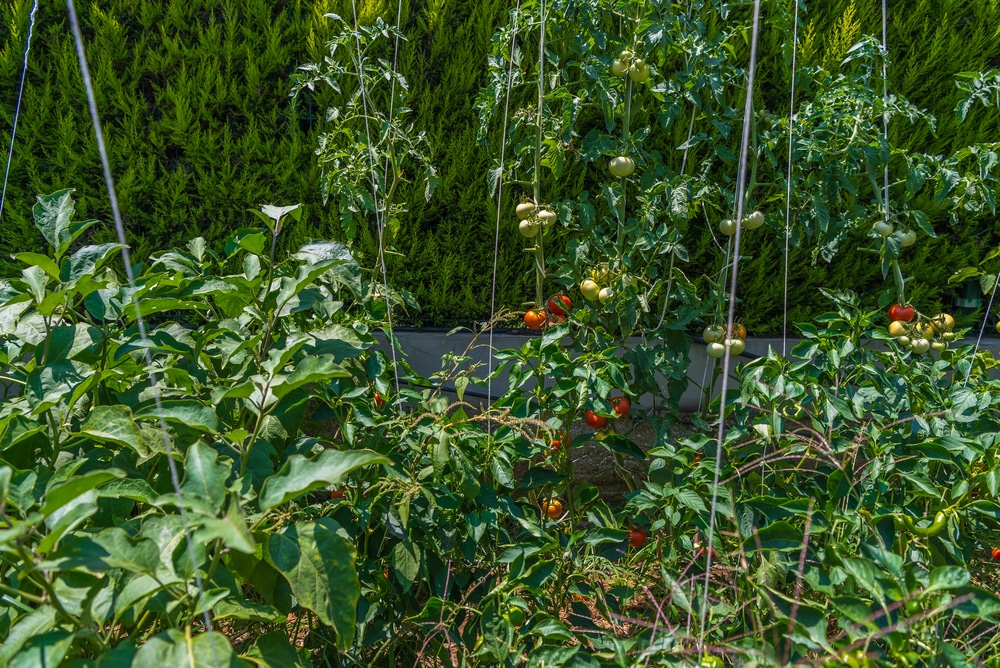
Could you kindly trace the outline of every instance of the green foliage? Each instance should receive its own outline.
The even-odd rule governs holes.
[[[0,490],[6,527],[0,539],[4,600],[0,610],[7,639],[1,652],[5,665],[66,665],[72,659],[119,661],[138,666],[155,658],[169,665],[202,666],[241,665],[226,635],[197,632],[203,615],[275,623],[288,618],[294,603],[331,629],[340,648],[351,646],[355,632],[354,608],[360,596],[355,547],[341,525],[328,517],[305,517],[295,509],[312,489],[342,483],[354,470],[392,463],[389,458],[370,449],[338,449],[302,434],[306,405],[316,388],[367,389],[380,365],[371,328],[384,302],[369,302],[370,289],[344,245],[331,242],[311,242],[286,261],[278,262],[267,238],[280,234],[282,215],[299,212],[298,207],[264,208],[269,228],[240,230],[220,256],[198,237],[185,248],[156,253],[132,290],[114,269],[118,245],[80,245],[82,233],[95,221],[77,222],[70,190],[39,197],[33,219],[50,252],[19,254],[20,276],[2,281],[2,359],[7,390],[0,404]],[[238,647],[249,655],[278,654],[300,662],[287,637],[262,636]],[[137,326],[134,305],[156,324],[146,341]],[[200,322],[195,329],[170,320],[167,313],[186,313]]]

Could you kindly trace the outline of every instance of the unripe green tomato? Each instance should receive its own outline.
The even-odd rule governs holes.
[[[706,343],[721,343],[725,338],[726,333],[725,328],[720,325],[710,325],[703,330],[703,337]]]
[[[594,281],[590,279],[586,279],[580,283],[580,288],[581,292],[586,299],[590,301],[598,301],[601,290],[600,286]]]
[[[930,341],[924,338],[920,338],[912,341],[911,348],[914,353],[919,354],[923,354],[927,352],[930,348]]]
[[[648,79],[651,73],[650,68],[641,59],[637,59],[633,64],[628,73],[633,82],[638,83],[643,83]]]
[[[619,59],[627,63],[630,63],[633,57],[633,53],[629,50],[624,50],[619,54]]]
[[[607,302],[614,295],[613,291],[610,287],[606,287],[601,289],[598,296],[599,300],[602,304]]]
[[[915,244],[916,240],[916,233],[911,230],[906,231],[897,233],[901,244],[904,248]]]
[[[719,228],[722,233],[727,236],[731,236],[735,234],[737,230],[737,225],[735,221],[731,219],[723,219],[719,224]]]
[[[527,238],[534,238],[538,233],[539,229],[539,225],[535,222],[531,220],[522,220],[519,224],[518,228],[521,235]]]
[[[743,353],[745,349],[745,344],[744,340],[735,337],[726,340],[726,344],[730,349],[731,355],[739,355]]]
[[[612,63],[610,70],[612,75],[618,77],[624,76],[628,70],[629,66],[627,60],[615,59]]]
[[[516,206],[516,214],[519,220],[525,220],[535,211],[536,207],[534,203],[528,202],[522,202]]]
[[[946,341],[950,341],[954,340],[957,336],[953,333],[955,332],[947,331],[942,334],[942,338]]]
[[[627,156],[618,156],[611,159],[609,166],[609,170],[611,174],[617,177],[626,177],[630,175],[634,172],[635,164],[633,160]]]
[[[883,237],[887,237],[893,234],[894,228],[891,224],[884,221],[880,221],[874,225],[874,229],[879,235]]]
[[[547,228],[552,226],[557,220],[557,214],[549,209],[544,209],[538,212],[538,218],[543,226]]]
[[[911,339],[906,336],[899,336],[896,340],[899,345],[904,348],[908,348],[911,344]]]
[[[940,352],[948,348],[947,344],[941,341],[932,341],[931,344],[931,348],[936,351]]]
[[[726,346],[721,343],[715,342],[707,344],[706,348],[706,354],[710,357],[717,359],[722,358],[725,354],[726,350]]]
[[[751,230],[759,228],[765,221],[763,213],[759,211],[754,211],[744,219],[744,225],[746,228]]]

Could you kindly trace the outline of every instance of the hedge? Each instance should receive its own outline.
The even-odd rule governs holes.
[[[282,234],[285,247],[294,247],[309,237],[336,237],[338,215],[319,200],[319,172],[313,153],[322,125],[323,97],[289,99],[290,75],[298,64],[320,60],[332,29],[326,11],[350,15],[350,2],[287,0],[111,0],[78,4],[125,221],[138,258],[199,233],[214,243],[251,220],[247,211],[266,203],[305,203],[306,215]],[[489,317],[497,204],[486,195],[485,172],[499,148],[499,136],[482,145],[475,140],[477,121],[471,102],[485,79],[485,57],[491,37],[514,4],[509,0],[457,0],[453,2],[405,3],[399,70],[410,79],[414,126],[428,132],[441,181],[430,203],[416,187],[408,196],[410,212],[391,246],[390,281],[414,293],[423,310],[403,320],[407,324],[450,325]],[[8,255],[40,243],[29,217],[34,195],[74,186],[82,216],[111,221],[64,3],[41,3],[4,211],[0,220],[0,271],[14,269]],[[917,0],[904,10],[890,7],[890,88],[937,116],[937,130],[893,127],[892,142],[925,152],[943,153],[1000,136],[1000,113],[979,107],[962,126],[957,124],[955,74],[1000,66],[1000,5],[969,0]],[[952,271],[977,260],[997,235],[990,220],[961,220],[956,226],[940,215],[933,218],[941,238],[922,242],[904,263],[904,271],[917,277],[910,294],[925,308],[949,306],[960,287],[946,284]],[[879,33],[881,5],[877,0],[832,0],[805,3],[799,62],[834,65],[862,33]],[[850,287],[873,297],[885,287],[874,262],[846,247],[831,264],[812,266],[806,253],[794,253],[789,299],[793,321],[815,315],[819,286]],[[780,332],[783,295],[774,268],[783,262],[777,244],[750,242],[740,288],[742,316],[755,334]],[[10,128],[31,0],[10,0],[0,34],[0,127]],[[790,74],[784,45],[790,35],[771,29],[761,43],[758,105],[787,115]],[[515,309],[531,294],[521,240],[505,225],[500,235],[496,304]],[[716,256],[707,233],[689,234],[692,274]],[[362,22],[378,15],[394,22],[397,3],[387,0],[359,2]],[[664,154],[678,156],[676,133],[660,138]],[[95,242],[112,238],[110,223],[91,228]],[[509,189],[501,206],[505,222],[519,192]],[[371,245],[361,244],[362,260],[372,266]],[[577,184],[563,184],[560,191],[567,197]],[[5,163],[8,134],[3,133],[2,159]]]

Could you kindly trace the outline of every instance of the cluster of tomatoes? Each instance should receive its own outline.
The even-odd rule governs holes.
[[[953,341],[956,336],[953,330],[955,324],[954,317],[944,312],[929,318],[919,315],[913,307],[907,304],[894,304],[888,311],[890,322],[887,333],[893,336],[901,347],[917,354],[924,354],[930,350],[943,351],[948,347],[948,342]]]
[[[745,339],[747,335],[746,327],[740,323],[735,323],[731,336],[727,336],[726,328],[719,324],[708,325],[703,332],[703,337],[706,342],[706,352],[708,356],[716,359],[723,358],[728,348],[732,355],[738,355],[745,351]]]
[[[583,295],[588,301],[595,302],[606,303],[613,295],[613,290],[609,287],[602,287],[601,283],[607,281],[610,275],[607,263],[602,263],[598,268],[588,271],[587,276],[580,284],[580,290]]]
[[[545,207],[539,208],[532,202],[522,202],[516,206],[516,214],[519,222],[518,229],[521,235],[527,238],[535,238],[541,230],[550,228],[557,220],[557,214],[550,209]]]
[[[764,224],[765,220],[764,214],[758,210],[743,218],[742,223],[743,227],[749,230],[753,230],[759,228]],[[719,224],[719,228],[721,233],[727,236],[735,235],[738,228],[737,221],[730,219],[724,219]]]
[[[614,59],[610,68],[611,73],[615,76],[620,77],[627,75],[634,82],[639,84],[643,83],[649,79],[651,72],[649,65],[641,58],[638,58],[631,50],[623,50],[616,59]]]
[[[546,327],[564,323],[569,311],[572,307],[572,302],[567,295],[553,295],[547,300],[545,309],[536,308],[528,310],[524,316],[525,325],[531,330],[540,330]]]
[[[912,230],[896,230],[892,224],[885,220],[875,223],[873,228],[881,237],[886,238],[891,236],[895,236],[903,247],[907,247],[913,245],[916,241],[916,233]]]

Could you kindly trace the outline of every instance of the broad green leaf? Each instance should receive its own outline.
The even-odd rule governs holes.
[[[198,441],[188,449],[185,461],[185,473],[181,488],[185,496],[191,495],[201,510],[213,516],[217,515],[226,497],[226,482],[232,472],[232,466],[224,463],[215,451]]]
[[[121,244],[115,243],[104,243],[106,244],[84,246],[62,261],[59,279],[64,282],[76,281],[85,275],[92,275],[105,263],[108,257],[122,248]]]
[[[277,376],[271,381],[270,392],[279,399],[296,389],[305,385],[318,382],[325,383],[334,378],[351,378],[351,373],[340,365],[334,362],[332,356],[323,357],[309,357],[299,363],[291,374]]]
[[[186,427],[200,431],[214,433],[218,431],[220,427],[218,419],[213,409],[194,400],[164,400],[161,402],[163,419],[169,423],[178,423]],[[158,420],[160,413],[155,404],[148,404],[135,412],[135,419],[147,419]]]
[[[59,269],[55,262],[50,258],[44,254],[29,252],[23,252],[15,255],[14,259],[27,265],[39,267],[54,280],[59,280]]]
[[[925,591],[928,592],[939,590],[954,589],[967,585],[970,580],[970,575],[967,570],[959,566],[940,566],[931,571],[929,584]]]
[[[300,204],[286,206],[266,205],[261,206],[261,212],[270,219],[276,222],[286,215],[300,209],[301,205]],[[302,214],[299,211],[299,216]]]
[[[157,545],[147,538],[132,538],[121,529],[117,527],[111,527],[103,530],[93,537],[93,542],[104,550],[105,554],[99,555],[101,560],[110,568],[120,568],[130,572],[150,575],[155,574],[160,565],[159,551]]]
[[[133,668],[227,668],[247,665],[235,656],[227,638],[219,632],[203,633],[194,636],[189,627],[186,632],[176,629],[169,629],[149,639],[136,653],[132,664]]]
[[[50,530],[35,548],[35,552],[42,555],[46,554],[55,547],[64,535],[78,526],[85,520],[97,512],[98,493],[94,490],[89,490],[77,496],[45,518],[45,523]]]
[[[94,369],[71,360],[59,360],[35,369],[28,377],[25,395],[35,414],[39,414],[66,399],[89,377],[95,373]]]
[[[234,550],[248,554],[254,554],[256,547],[255,543],[247,527],[246,522],[235,506],[231,506],[226,516],[222,519],[212,518],[204,518],[200,521],[201,527],[195,531],[193,537],[196,542],[203,544],[207,544],[211,541],[219,539],[227,549]]]
[[[260,636],[245,653],[246,658],[259,666],[266,668],[308,668],[311,664],[308,659],[308,654],[306,650],[293,647],[290,643],[287,633],[277,630]]]
[[[34,298],[35,302],[40,304],[46,298],[46,287],[51,279],[40,266],[29,266],[21,271],[22,278],[27,286],[29,291]]]
[[[2,436],[0,436],[0,450],[5,450],[44,431],[46,427],[37,421],[19,414],[15,414],[4,421],[0,421],[0,425],[2,425]]]
[[[766,550],[788,551],[793,550],[801,550],[803,543],[803,537],[802,532],[783,520],[774,522],[763,528],[758,530],[756,534],[744,540],[744,547],[747,551]]]
[[[20,618],[9,631],[0,648],[0,665],[8,665],[9,661],[21,650],[30,639],[46,633],[55,626],[56,611],[53,607],[46,605],[35,610]]]
[[[391,465],[391,460],[384,456],[369,450],[339,451],[330,449],[313,458],[309,458],[304,455],[292,455],[277,473],[264,481],[259,498],[260,509],[265,512],[315,489],[330,485],[340,485],[348,473],[360,467],[381,464]]]
[[[110,480],[122,478],[126,476],[125,472],[119,469],[103,469],[72,477],[68,480],[55,486],[46,492],[41,510],[42,514],[46,516],[50,515],[63,506],[76,498]]]
[[[230,597],[214,605],[213,616],[217,619],[223,619],[227,618],[248,621],[271,623],[279,623],[285,621],[286,616],[281,614],[279,610],[273,606],[242,600],[238,600]]]
[[[61,257],[78,236],[97,221],[93,220],[83,221],[72,221],[72,217],[75,210],[75,204],[72,197],[73,189],[64,189],[46,196],[41,195],[37,196],[37,201],[33,208],[34,223],[48,243],[52,246],[57,260]]]
[[[52,327],[44,353],[48,362],[71,359],[90,348],[99,348],[102,338],[101,330],[90,325],[81,324]],[[36,354],[41,355],[43,350],[38,350]]]
[[[74,633],[68,631],[58,630],[35,636],[28,640],[20,651],[6,664],[8,668],[43,668],[60,665],[73,645],[76,638]]]
[[[334,629],[337,635],[337,646],[344,650],[350,646],[354,635],[356,619],[356,608],[360,595],[360,587],[355,568],[356,555],[353,544],[338,524],[330,518],[320,518],[313,522],[302,522],[286,527],[281,533],[270,535],[265,552],[266,560],[286,578],[299,604],[315,613],[320,621]]]
[[[134,422],[131,409],[123,405],[103,405],[92,408],[81,428],[80,433],[102,443],[111,443],[130,448],[141,457],[147,456],[149,452],[146,446],[139,426]]]

